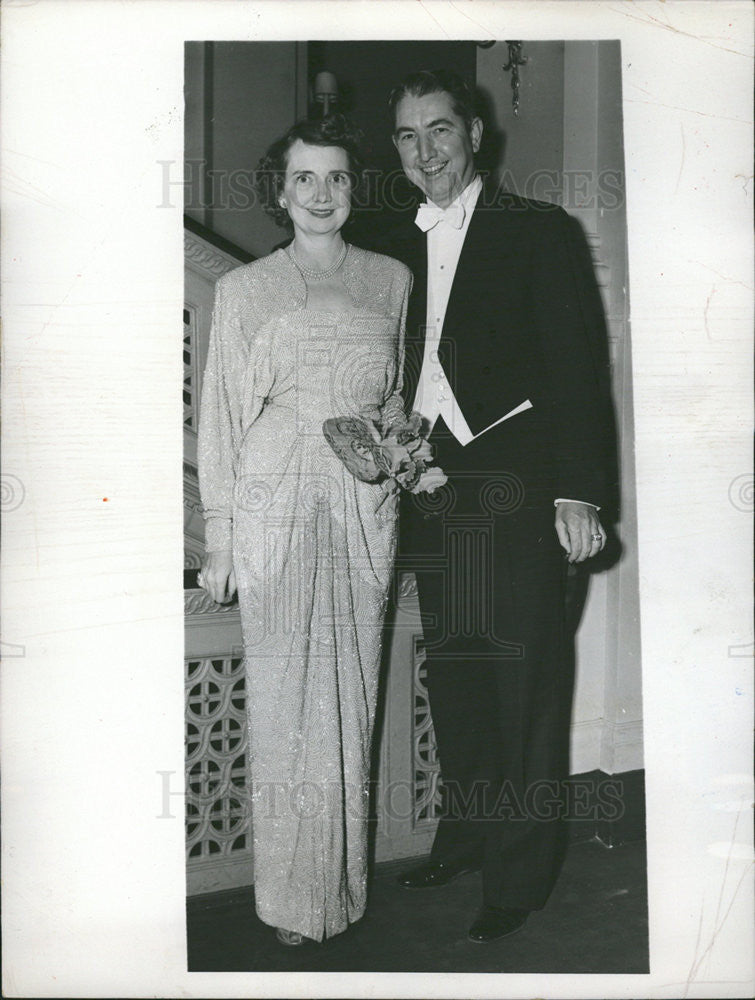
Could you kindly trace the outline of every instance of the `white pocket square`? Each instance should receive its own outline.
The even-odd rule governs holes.
[[[478,438],[503,422],[514,416],[531,408],[533,405],[529,399],[528,399],[492,423],[481,431],[474,435],[473,440]]]

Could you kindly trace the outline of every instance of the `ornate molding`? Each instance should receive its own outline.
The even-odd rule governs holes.
[[[413,718],[412,749],[414,779],[413,796],[413,828],[416,829],[427,823],[433,823],[439,818],[441,801],[440,787],[442,782],[428,695],[426,685],[426,670],[424,664],[425,657],[417,647],[417,641],[415,638],[413,661]]]
[[[202,589],[184,590],[184,613],[188,616],[228,614],[230,612],[236,613],[236,607],[230,607],[226,604],[219,604],[213,601],[211,597]]]
[[[217,278],[221,276],[239,265],[239,261],[214,247],[206,241],[189,232],[184,231],[184,251],[186,263],[192,263],[203,269],[207,273]]]
[[[188,463],[184,461],[183,468],[183,486],[184,506],[201,514],[203,509],[199,487],[198,476],[197,470]]]
[[[405,600],[418,597],[418,590],[416,576],[410,572],[399,573],[398,588],[398,594],[397,601],[400,603]]]

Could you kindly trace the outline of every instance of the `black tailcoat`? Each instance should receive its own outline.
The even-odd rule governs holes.
[[[427,657],[427,681],[445,792],[445,809],[432,850],[436,860],[473,857],[482,861],[485,902],[534,909],[544,905],[558,871],[562,842],[563,781],[568,774],[568,733],[572,689],[563,618],[563,589],[566,565],[554,528],[554,501],[558,498],[588,501],[603,508],[614,505],[609,369],[602,306],[580,227],[559,207],[482,191],[470,221],[450,294],[438,353],[449,383],[473,434],[477,434],[529,399],[531,407],[487,431],[462,448],[439,419],[431,437],[439,464],[449,476],[448,486],[432,495],[404,496],[399,564],[417,571]],[[409,219],[396,228],[381,249],[408,264],[415,277],[408,313],[405,397],[411,407],[423,354],[427,282],[427,237]]]

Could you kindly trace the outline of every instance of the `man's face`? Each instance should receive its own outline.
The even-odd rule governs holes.
[[[478,152],[482,131],[482,121],[478,118],[473,119],[470,132],[466,127],[464,119],[453,110],[452,99],[448,93],[442,91],[418,97],[407,95],[400,100],[395,111],[396,122],[393,140],[401,159],[402,166],[409,180],[421,189],[427,198],[442,208],[446,208],[466,187],[474,176],[474,153]]]

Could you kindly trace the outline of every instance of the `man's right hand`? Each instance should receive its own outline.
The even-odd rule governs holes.
[[[588,503],[564,500],[558,502],[556,506],[555,526],[559,540],[566,553],[569,563],[581,562],[594,556],[602,550],[606,541],[606,533],[600,522],[596,508]]]
[[[217,603],[223,604],[231,601],[237,589],[236,581],[231,550],[208,552],[198,577],[198,583],[212,598]]]

